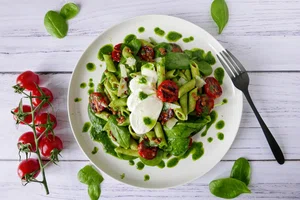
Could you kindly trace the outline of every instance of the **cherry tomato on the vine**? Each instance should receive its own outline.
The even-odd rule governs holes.
[[[42,113],[38,115],[35,118],[36,131],[40,133],[43,133],[49,126],[48,132],[51,132],[57,125],[57,121],[55,116],[49,113]],[[48,122],[48,118],[49,118],[49,122]],[[48,123],[48,125],[47,126],[47,121]]]
[[[26,174],[27,176],[31,175],[33,177],[31,178],[36,178],[38,175],[40,171],[40,167],[39,162],[38,160],[33,158],[29,158],[29,159],[24,160],[19,164],[17,172],[19,176],[22,180],[26,180],[25,179]]]
[[[157,92],[157,96],[161,101],[166,102],[174,102],[178,100],[178,93],[179,89],[177,85],[174,81],[170,80],[164,80],[158,87]]]
[[[50,158],[52,154],[59,153],[63,148],[63,143],[61,139],[57,136],[50,134],[47,136],[43,136],[39,142],[39,149],[41,150],[41,154],[46,157]]]
[[[205,80],[206,84],[204,86],[204,90],[206,94],[210,97],[215,99],[216,98],[220,97],[222,94],[222,89],[218,81],[213,77],[207,77]]]
[[[32,111],[30,106],[28,105],[22,105],[23,114],[24,113],[29,113],[23,116],[21,116],[19,115],[18,117],[22,119],[20,119],[20,124],[23,124],[28,123],[28,124],[32,122],[32,114],[30,112]],[[16,114],[18,114],[19,110],[19,107],[18,107],[16,108],[15,108],[13,112]],[[17,117],[16,115],[13,116],[16,121],[17,121]]]
[[[21,87],[26,89],[28,90],[32,90],[36,89],[36,85],[40,84],[39,83],[39,76],[35,73],[31,71],[26,71],[22,73],[17,77],[16,83],[20,85]]]
[[[139,143],[138,148],[138,152],[140,156],[148,160],[151,160],[155,158],[157,154],[158,148],[156,147],[151,147],[147,146],[146,142],[147,141],[143,140]]]
[[[35,152],[36,150],[36,146],[35,142],[34,133],[32,132],[26,132],[24,133],[19,137],[18,142],[18,148],[22,147],[21,146],[21,145],[25,145],[28,144],[29,146],[29,148],[31,152]]]
[[[43,97],[39,90],[37,88],[33,90],[32,91],[32,96],[36,96],[37,98],[33,98],[32,101],[33,104],[36,108],[42,101],[42,99],[39,99],[42,97]],[[44,87],[40,87],[40,88],[44,94],[48,99],[48,102],[52,102],[53,100],[53,95],[51,91],[47,88]],[[48,103],[44,103],[42,107],[44,107],[44,108],[48,106],[50,104]],[[37,97],[41,97],[39,98]]]

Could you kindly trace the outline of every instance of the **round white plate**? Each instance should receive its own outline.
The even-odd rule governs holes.
[[[180,161],[176,167],[161,169],[157,167],[151,167],[147,166],[142,170],[137,170],[135,166],[129,166],[128,161],[120,160],[104,152],[100,144],[92,141],[88,133],[82,133],[83,124],[89,120],[87,112],[88,98],[88,86],[84,89],[80,89],[80,83],[84,82],[88,83],[91,77],[94,81],[95,85],[98,83],[105,68],[105,63],[102,63],[97,57],[98,50],[104,45],[110,43],[115,45],[122,42],[126,35],[131,34],[135,34],[138,38],[145,39],[152,37],[158,42],[167,41],[164,37],[160,37],[154,33],[154,28],[159,27],[167,33],[170,31],[176,31],[180,33],[185,37],[193,36],[195,41],[188,43],[184,43],[182,39],[177,42],[183,49],[200,48],[206,51],[211,51],[216,58],[216,53],[225,49],[212,36],[201,28],[185,20],[169,16],[157,15],[149,15],[134,18],[119,24],[111,28],[103,33],[89,46],[80,59],[73,73],[69,87],[68,98],[68,111],[70,123],[75,137],[79,145],[92,163],[104,172],[115,179],[130,185],[147,188],[165,188],[175,186],[189,182],[202,176],[214,167],[223,157],[229,149],[233,142],[237,133],[241,119],[242,109],[242,94],[233,85],[229,77],[225,75],[223,86],[223,94],[219,101],[224,98],[228,98],[228,103],[215,109],[218,113],[218,120],[224,119],[225,123],[225,127],[220,131],[224,133],[224,140],[220,141],[217,137],[217,133],[221,130],[216,130],[214,125],[210,128],[206,137],[200,137],[198,133],[193,139],[203,142],[205,151],[204,155],[199,160],[194,161],[189,157]],[[86,64],[90,62],[95,63],[98,68],[93,72],[86,71]],[[94,155],[91,152],[96,145],[99,149],[98,153]],[[145,32],[139,34],[138,29],[141,26],[145,28]],[[144,174],[150,175],[150,181],[144,181]],[[213,137],[213,143],[207,143],[207,137]],[[73,102],[76,97],[82,98],[82,102]],[[221,65],[218,61],[213,67],[220,67]],[[121,179],[120,175],[124,173],[126,178]]]

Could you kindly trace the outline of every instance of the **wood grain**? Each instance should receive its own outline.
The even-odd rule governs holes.
[[[300,151],[299,142],[294,138],[299,138],[298,132],[300,125],[298,120],[300,117],[300,102],[298,98],[300,95],[300,73],[250,73],[251,84],[250,88],[250,92],[256,105],[265,121],[281,146],[287,159],[300,159]],[[68,121],[66,101],[67,97],[67,90],[70,74],[47,74],[41,76],[41,84],[51,89],[55,96],[54,106],[55,108],[54,112],[59,122],[56,132],[58,135],[62,136],[65,143],[65,149],[63,153],[63,160],[86,160],[86,158],[78,147],[72,134]],[[231,149],[224,158],[224,160],[233,160],[241,156],[247,155],[251,160],[264,160],[262,159],[274,160],[260,127],[252,111],[245,100],[242,121],[238,135]],[[5,95],[1,96],[0,112],[2,113],[0,123],[2,130],[5,134],[0,134],[0,139],[7,142],[0,146],[0,152],[9,149],[11,150],[5,154],[0,154],[0,159],[10,159],[14,160],[18,159],[17,154],[17,148],[10,148],[15,145],[17,140],[22,131],[28,131],[21,126],[16,130],[10,111],[13,107],[17,106],[19,96],[12,91],[11,87],[15,81],[16,75],[6,74],[0,75],[0,93]]]

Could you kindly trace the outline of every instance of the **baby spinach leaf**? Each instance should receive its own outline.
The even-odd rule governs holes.
[[[134,39],[130,41],[128,45],[129,49],[130,48],[134,55],[136,55],[140,49],[142,44],[140,40],[138,39]]]
[[[92,185],[88,185],[88,193],[91,200],[98,200],[100,197],[101,193],[101,189],[99,185],[97,184],[90,184]]]
[[[232,168],[230,177],[233,178],[237,179],[243,182],[247,185],[248,185],[250,181],[251,171],[250,165],[248,161],[244,158],[238,158],[240,159],[236,160]]]
[[[120,146],[125,148],[128,149],[130,145],[130,133],[128,129],[128,127],[120,126],[119,127],[116,118],[116,116],[110,116],[109,121],[108,121],[110,129],[112,134],[116,139],[118,143]]]
[[[78,13],[79,11],[79,7],[74,3],[68,3],[66,4],[62,7],[60,11],[60,15],[62,16],[67,20],[74,18]]]
[[[205,56],[205,61],[211,65],[214,65],[216,62],[215,58],[212,54],[210,50],[208,53],[207,51],[207,54]]]
[[[88,105],[88,115],[91,122],[93,126],[96,130],[98,132],[104,131],[103,130],[104,125],[105,127],[106,121],[96,116],[95,114],[90,107],[90,105]]]
[[[189,147],[190,140],[187,136],[187,138],[172,138],[168,139],[168,144],[171,148],[171,154],[175,156],[179,156],[184,154],[188,149]]]
[[[78,173],[77,176],[79,181],[82,183],[89,185],[96,184],[96,185],[100,185],[103,180],[104,180],[102,176],[90,165],[87,165],[81,169]]]
[[[155,57],[161,57],[165,56],[165,54],[172,51],[172,47],[170,43],[162,42],[163,43],[159,43],[155,45],[154,49],[155,53]]]
[[[192,56],[193,60],[201,61],[204,60],[205,56],[205,51],[201,49],[197,48],[193,48],[195,49],[192,49]]]
[[[226,1],[224,0],[214,0],[211,5],[211,15],[213,19],[217,25],[219,29],[219,34],[221,34],[229,19],[229,13]]]
[[[188,56],[184,53],[178,53],[170,52],[166,54],[165,59],[165,66],[167,70],[180,69],[188,69],[190,68],[189,63],[190,65],[190,60]]]
[[[245,183],[239,180],[232,178],[222,178],[224,179],[220,179],[212,181],[209,185],[210,192],[214,195],[218,197],[229,199],[235,198],[236,197],[243,193],[251,193],[251,192],[248,188]]]
[[[58,13],[54,11],[48,11],[45,16],[44,19],[44,25],[48,33],[53,36],[58,38],[62,38],[66,36],[68,31],[68,24],[67,24],[65,19]]]
[[[201,74],[205,76],[210,76],[208,75],[212,74],[213,70],[210,64],[209,64],[205,61],[199,61],[201,62],[194,61],[197,63],[198,67],[199,70]]]

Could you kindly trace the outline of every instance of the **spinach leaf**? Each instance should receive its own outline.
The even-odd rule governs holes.
[[[207,54],[205,56],[205,61],[211,65],[214,65],[216,62],[215,58],[212,54],[210,50],[208,53],[207,51]]]
[[[200,72],[203,76],[210,76],[208,75],[212,74],[213,70],[210,64],[209,64],[205,61],[199,61],[201,62],[194,61],[197,63],[198,67],[198,68]]]
[[[103,46],[99,49],[98,54],[98,59],[102,61],[104,61],[104,59],[103,55],[108,55],[112,53],[113,49],[113,45],[111,44],[107,44]]]
[[[165,66],[167,70],[180,69],[188,69],[190,68],[189,63],[190,65],[190,60],[188,56],[184,53],[178,53],[170,52],[166,54],[165,59]]]
[[[85,184],[89,185],[93,184],[100,185],[100,183],[104,180],[102,176],[90,165],[87,165],[84,167],[78,172],[77,177],[80,182]]]
[[[128,149],[130,145],[130,133],[128,129],[128,127],[120,126],[119,127],[116,118],[116,116],[110,116],[109,121],[108,121],[110,129],[112,134],[116,139],[119,145],[124,148]]]
[[[124,39],[124,44],[129,44],[133,39],[137,39],[136,35],[132,34],[127,35]],[[125,47],[121,48],[122,49]]]
[[[188,150],[189,146],[190,139],[188,137],[186,138],[169,138],[168,141],[168,146],[172,147],[171,148],[171,151],[170,151],[172,155],[177,156],[183,155],[187,150]]]
[[[192,56],[193,60],[200,61],[201,61],[205,59],[205,51],[201,49],[197,48],[193,48],[195,49],[192,49]]]
[[[233,178],[237,179],[243,182],[247,185],[248,185],[250,181],[251,171],[250,165],[248,161],[244,158],[238,158],[240,159],[236,160],[232,168],[230,177]]]
[[[65,19],[58,13],[54,11],[48,11],[45,16],[44,19],[44,25],[48,33],[53,36],[58,38],[62,38],[66,36],[68,31],[68,24],[67,24]]]
[[[209,185],[210,192],[214,195],[218,197],[229,199],[234,198],[238,196],[243,193],[251,193],[251,192],[245,184],[245,183],[239,180],[231,178],[222,178],[224,179],[220,179],[212,181]]]
[[[146,165],[151,166],[155,166],[159,164],[160,164],[161,160],[162,162],[163,156],[164,154],[162,150],[158,150],[156,157],[151,160],[144,159],[143,157],[140,157],[140,160]]]
[[[214,0],[211,5],[211,15],[213,19],[217,25],[219,29],[219,34],[221,34],[229,19],[229,13],[226,1],[224,0]]]
[[[103,130],[103,128],[107,122],[104,120],[96,116],[90,107],[90,105],[88,105],[88,115],[91,122],[93,126],[96,130],[98,132],[104,131]]]
[[[101,193],[101,189],[99,185],[95,184],[90,184],[92,185],[88,185],[88,193],[91,200],[98,200],[100,197]]]
[[[130,48],[134,55],[136,55],[139,51],[141,47],[142,44],[140,40],[138,39],[134,39],[130,41],[128,45],[129,49]]]
[[[66,4],[62,7],[60,11],[60,15],[62,16],[67,20],[74,18],[78,13],[79,11],[79,7],[74,3],[68,3]]]

